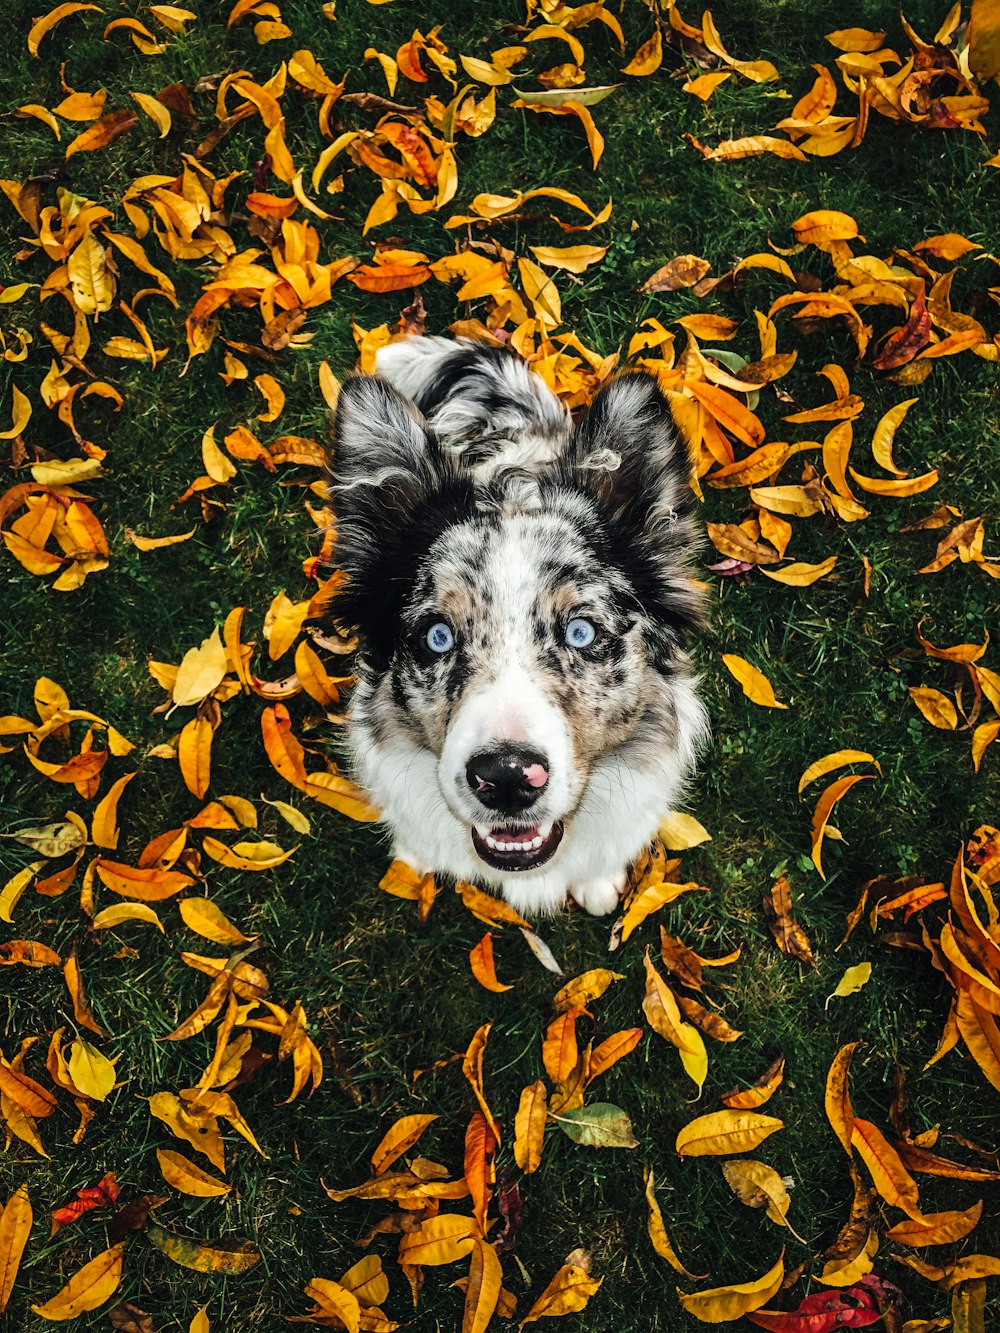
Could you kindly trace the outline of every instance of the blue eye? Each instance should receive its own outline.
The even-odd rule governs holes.
[[[578,617],[571,620],[566,627],[565,636],[565,643],[573,648],[582,649],[592,645],[596,637],[596,629],[591,622],[583,618]]]
[[[428,648],[434,653],[443,654],[451,651],[455,644],[454,632],[446,622],[436,622],[426,632],[425,641]]]

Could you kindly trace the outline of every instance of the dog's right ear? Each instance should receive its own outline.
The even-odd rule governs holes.
[[[398,531],[406,518],[437,484],[436,451],[429,440],[425,424],[417,409],[380,376],[359,374],[346,379],[338,399],[333,426],[333,443],[330,477],[338,535],[336,556],[338,565],[354,575],[366,567],[384,547],[387,531]]]

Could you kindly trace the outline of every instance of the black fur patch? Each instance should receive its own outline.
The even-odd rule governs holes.
[[[420,497],[407,516],[391,523],[379,522],[377,511],[372,526],[378,537],[368,558],[349,570],[350,580],[332,606],[338,620],[357,627],[362,639],[365,658],[373,671],[381,675],[387,668],[399,641],[402,615],[418,579],[421,566],[431,547],[449,527],[476,517],[474,488],[469,478],[452,474],[439,483],[437,489]],[[351,502],[379,508],[380,488],[362,488]]]

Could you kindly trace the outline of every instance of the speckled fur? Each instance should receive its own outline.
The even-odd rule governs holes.
[[[624,376],[603,392],[575,433],[560,403],[521,361],[505,353],[425,338],[391,346],[380,355],[378,377],[354,377],[345,384],[336,419],[333,469],[341,561],[352,582],[337,610],[361,628],[362,654],[349,731],[353,775],[381,807],[398,855],[420,869],[472,879],[499,891],[522,912],[556,911],[570,892],[590,911],[612,910],[629,864],[681,798],[706,727],[684,641],[700,615],[687,564],[693,544],[687,462],[656,384],[646,376]],[[470,826],[500,823],[482,807],[465,780],[465,763],[479,748],[503,742],[524,743],[546,755],[550,777],[530,819],[564,821],[564,838],[550,861],[532,870],[502,873],[487,866],[474,851]],[[423,646],[427,625],[443,618],[455,632],[456,648],[438,657]],[[581,615],[595,624],[596,642],[584,651],[566,646],[565,625]]]

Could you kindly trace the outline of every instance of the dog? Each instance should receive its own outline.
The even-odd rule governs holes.
[[[381,348],[374,375],[354,374],[343,384],[333,422],[331,491],[337,524],[337,562],[350,576],[334,607],[338,621],[358,628],[358,678],[346,727],[351,775],[381,809],[397,857],[417,870],[478,882],[529,916],[552,914],[571,898],[595,916],[613,912],[625,887],[628,864],[648,845],[689,779],[708,726],[686,645],[703,620],[701,596],[688,567],[696,542],[689,459],[656,379],[644,371],[624,372],[600,390],[579,425],[530,365],[504,347],[418,335]]]

